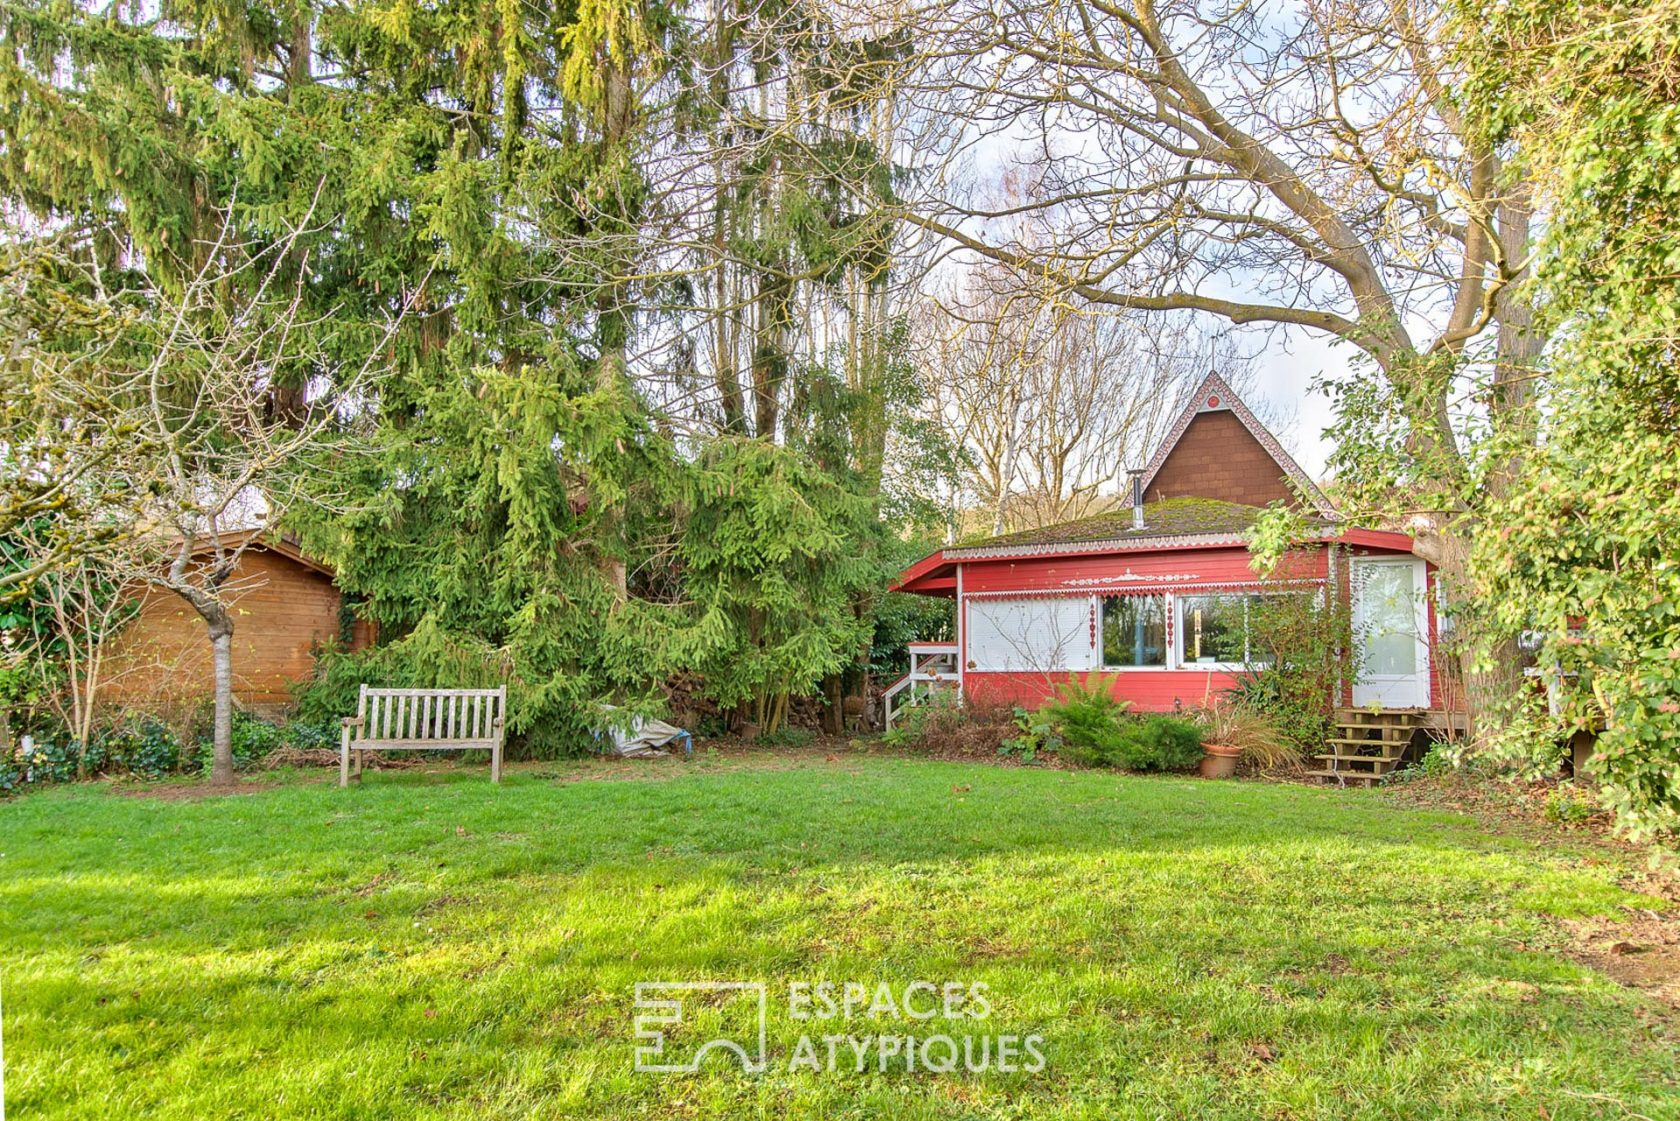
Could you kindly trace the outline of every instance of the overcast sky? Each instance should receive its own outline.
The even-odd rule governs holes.
[[[1321,435],[1332,419],[1329,398],[1308,388],[1322,375],[1338,378],[1347,372],[1347,344],[1333,345],[1326,337],[1301,331],[1270,334],[1270,344],[1254,362],[1259,392],[1273,406],[1272,415],[1287,419],[1276,434],[1309,475],[1322,481],[1330,443]]]

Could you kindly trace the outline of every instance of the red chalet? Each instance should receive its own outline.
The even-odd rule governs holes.
[[[966,698],[1033,705],[1071,675],[1100,671],[1116,673],[1115,694],[1140,711],[1169,711],[1223,692],[1250,664],[1245,622],[1256,596],[1294,591],[1350,596],[1361,652],[1358,676],[1345,685],[1343,725],[1382,725],[1345,733],[1363,743],[1373,732],[1384,743],[1424,726],[1452,727],[1452,709],[1437,658],[1432,566],[1412,553],[1412,540],[1403,533],[1355,528],[1340,522],[1320,490],[1221,378],[1207,377],[1146,467],[1133,475],[1132,504],[1101,515],[942,549],[906,568],[893,587],[901,591],[955,599],[956,642],[912,645],[912,672],[888,690],[887,720],[937,689],[955,685]],[[1263,506],[1278,500],[1302,510],[1313,537],[1269,578],[1261,579],[1250,568],[1249,533]]]

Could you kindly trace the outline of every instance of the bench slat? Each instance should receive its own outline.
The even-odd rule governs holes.
[[[474,740],[411,739],[394,738],[396,739],[371,739],[354,741],[353,747],[357,750],[487,750],[493,748],[497,742],[494,738]]]
[[[405,688],[375,689],[363,684],[358,690],[357,721],[345,721],[341,736],[341,785],[348,785],[352,751],[358,778],[361,773],[361,752],[369,750],[454,751],[484,750],[491,753],[491,780],[499,782],[504,733],[506,686],[490,689],[435,689]]]
[[[369,688],[368,693],[369,697],[380,696],[386,697],[449,696],[491,698],[499,696],[501,691],[497,689],[435,689],[413,688]]]

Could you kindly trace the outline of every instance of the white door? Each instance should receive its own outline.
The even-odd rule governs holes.
[[[1426,586],[1426,567],[1422,560],[1411,558],[1354,558],[1352,572],[1355,636],[1362,649],[1358,675],[1353,688],[1353,705],[1363,707],[1375,704],[1387,708],[1426,708],[1430,705]]]

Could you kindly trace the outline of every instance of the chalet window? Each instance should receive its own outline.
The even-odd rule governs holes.
[[[1248,666],[1270,659],[1250,642],[1251,607],[1260,601],[1257,595],[1208,594],[1178,596],[1178,652],[1180,664],[1186,667],[1209,666]]]
[[[1019,599],[976,599],[968,601],[966,642],[970,669],[981,671],[1029,672],[1082,671],[1094,668],[1091,603],[1087,596]]]
[[[1159,595],[1107,596],[1102,601],[1102,647],[1104,668],[1132,668],[1165,667],[1167,663],[1166,607],[1164,597]]]

